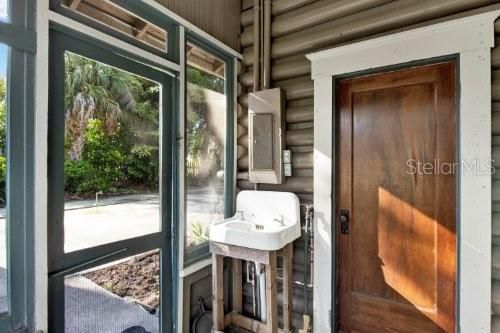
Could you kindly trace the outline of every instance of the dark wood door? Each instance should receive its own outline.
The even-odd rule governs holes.
[[[456,70],[454,61],[338,81],[337,85],[338,127],[337,183],[338,305],[338,328],[343,332],[455,332],[456,250],[456,180],[453,167],[456,157]],[[340,218],[341,210],[349,211],[348,230],[342,230]]]

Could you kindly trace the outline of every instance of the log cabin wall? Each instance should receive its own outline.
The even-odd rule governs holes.
[[[313,203],[313,124],[314,120],[313,103],[313,83],[310,77],[310,65],[305,55],[311,52],[357,41],[379,35],[407,29],[417,25],[423,25],[436,20],[445,20],[448,16],[484,10],[488,6],[499,2],[497,0],[300,0],[272,0],[272,65],[271,71],[272,87],[281,87],[286,91],[287,148],[292,150],[293,176],[286,179],[286,183],[281,185],[260,184],[259,189],[266,190],[291,191],[298,195],[302,203]],[[253,79],[253,0],[242,0],[240,46],[244,56],[239,74],[238,141],[238,189],[255,189],[247,180],[248,164],[248,137],[247,133],[248,121],[248,93],[252,91]],[[492,332],[500,332],[500,176],[495,176],[493,187],[494,210],[493,219],[494,246],[493,251],[493,309]],[[300,327],[303,312],[312,315],[312,289],[308,289],[309,298],[306,305],[303,299],[304,267],[304,238],[295,242],[294,273],[296,282],[294,286],[294,310],[295,324]],[[493,52],[492,62],[493,70],[493,98],[494,102],[493,129],[494,158],[500,161],[500,51],[497,47]],[[250,286],[245,285],[244,291],[245,299],[244,307],[249,314],[252,309],[252,296]],[[500,23],[497,23],[497,39],[500,39]]]
[[[175,13],[237,51],[239,50],[240,18],[241,5],[240,0],[157,0],[156,1]]]

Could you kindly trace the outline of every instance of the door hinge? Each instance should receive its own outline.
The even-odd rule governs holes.
[[[331,309],[329,311],[329,324],[331,329],[333,327],[332,323],[333,325],[333,313]]]

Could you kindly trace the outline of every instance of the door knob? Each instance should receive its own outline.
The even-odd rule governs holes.
[[[340,230],[342,234],[349,234],[349,211],[347,210],[342,210],[341,209],[339,218],[340,222]]]

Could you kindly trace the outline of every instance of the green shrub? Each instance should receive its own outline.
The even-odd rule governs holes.
[[[125,161],[127,179],[131,184],[144,186],[150,188],[156,189],[158,186],[159,160],[159,152],[157,147],[146,145],[134,145],[127,156]]]
[[[88,123],[85,132],[85,144],[81,160],[74,160],[66,159],[65,164],[65,190],[70,193],[77,194],[88,194],[100,191],[107,192],[114,192],[117,186],[124,181],[125,176],[123,166],[125,158],[123,151],[126,151],[122,145],[118,133],[106,134],[104,128],[102,121],[97,119],[91,119]]]

